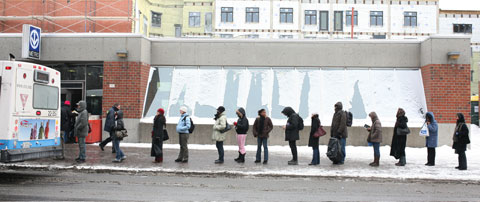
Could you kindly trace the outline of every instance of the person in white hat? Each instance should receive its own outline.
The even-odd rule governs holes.
[[[179,155],[175,162],[182,163],[187,163],[188,161],[188,140],[190,132],[189,130],[191,126],[191,121],[189,116],[187,112],[188,111],[187,107],[183,106],[180,108],[180,112],[181,116],[177,125],[176,128],[177,133],[179,133],[179,137],[180,151]]]

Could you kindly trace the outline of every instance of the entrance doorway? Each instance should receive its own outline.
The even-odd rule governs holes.
[[[82,100],[85,100],[85,82],[83,81],[61,81],[61,101],[63,102],[67,100],[71,102],[71,105],[72,109],[77,106],[75,104]]]

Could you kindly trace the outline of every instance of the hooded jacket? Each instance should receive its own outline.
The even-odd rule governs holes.
[[[117,112],[117,116],[115,120],[115,128],[114,126],[115,131],[121,130],[125,130],[125,128],[123,118],[123,111],[119,110]]]
[[[218,118],[215,120],[215,124],[213,126],[212,140],[214,141],[218,141],[220,142],[225,141],[226,137],[226,133],[221,133],[220,131],[224,130],[226,127],[227,122],[227,118],[225,112],[221,112],[223,113],[220,113]]]
[[[348,136],[348,132],[346,122],[347,121],[345,112],[343,110],[343,106],[341,102],[337,102],[334,106],[335,106],[335,112],[332,119],[331,129],[330,130],[331,137],[342,138],[347,138]]]
[[[75,130],[74,132],[75,136],[79,137],[80,138],[84,138],[88,136],[88,113],[86,109],[86,102],[84,101],[80,101],[79,104],[79,108],[77,109],[78,115],[76,119],[75,126]]]
[[[459,118],[457,122],[453,136],[453,149],[455,149],[457,153],[460,151],[466,151],[467,144],[470,144],[469,134],[469,130],[466,124],[465,123],[464,115],[462,113],[458,113]]]
[[[368,142],[377,143],[381,143],[382,141],[382,128],[380,120],[379,121],[377,114],[374,112],[372,112],[368,115],[370,116],[372,120],[372,124],[371,129],[368,136],[367,141]]]
[[[298,119],[302,118],[290,107],[286,107],[282,110],[282,114],[286,115],[288,118],[286,126],[285,135],[285,141],[294,141],[299,140],[299,131],[298,127],[300,120]]]
[[[104,131],[108,132],[112,132],[114,128],[115,124],[115,112],[119,110],[119,109],[114,106],[112,106],[108,111],[106,115],[105,123],[104,127]]]
[[[431,118],[431,123],[427,126],[429,131],[429,135],[430,136],[426,137],[426,147],[430,148],[434,148],[438,146],[438,125],[432,112],[427,112],[426,116]]]
[[[188,113],[184,112],[186,113],[182,114],[180,118],[176,127],[176,129],[177,133],[182,134],[188,134],[190,133],[189,130],[191,126],[191,122]]]
[[[246,112],[245,112],[244,108],[238,108],[240,109],[236,110],[242,114],[242,117],[237,120],[237,124],[235,128],[237,134],[247,134],[247,133],[249,129],[249,124],[248,120],[246,116]]]

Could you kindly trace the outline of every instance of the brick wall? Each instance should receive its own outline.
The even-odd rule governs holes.
[[[448,64],[430,64],[421,68],[427,106],[428,110],[434,113],[435,117],[439,123],[456,123],[456,113],[463,113],[468,124],[470,122],[470,74],[470,64],[456,64],[452,65]]]
[[[106,62],[104,64],[103,96],[103,101],[102,105],[104,118],[107,110],[115,103],[119,103],[124,113],[124,118],[141,118],[142,116],[143,107],[146,89],[150,68],[149,64],[138,62]],[[115,87],[110,87],[110,84],[115,85]]]
[[[53,18],[49,20],[40,18],[25,18],[17,20],[10,20],[0,21],[0,33],[22,33],[22,24],[31,24],[41,28],[43,32],[67,33],[86,32],[100,32],[104,33],[117,32],[125,32],[130,33],[132,30],[132,20],[126,19],[126,17],[132,17],[132,0],[71,0],[69,4],[66,0],[33,0],[28,1],[10,0],[4,0],[0,5],[0,16],[9,16],[26,17],[30,16],[61,17],[65,17],[62,19],[57,19]],[[97,19],[86,20],[80,17],[85,16],[94,17],[124,17],[121,19],[103,20]]]

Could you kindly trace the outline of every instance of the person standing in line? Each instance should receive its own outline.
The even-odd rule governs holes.
[[[380,166],[379,165],[380,155],[380,145],[382,141],[382,128],[381,123],[376,113],[372,111],[369,115],[372,121],[372,126],[366,129],[370,132],[366,141],[373,144],[374,154],[374,161],[368,165],[376,167]]]
[[[399,166],[405,166],[406,164],[406,156],[405,151],[407,139],[407,133],[400,134],[398,130],[399,129],[408,129],[407,123],[408,119],[405,115],[405,111],[401,108],[399,108],[397,112],[396,117],[397,117],[393,132],[394,133],[392,139],[390,155],[391,156],[395,157],[395,159],[399,159],[399,162],[394,165]]]
[[[118,137],[117,138],[116,132],[118,131],[125,130],[125,128],[123,118],[123,111],[119,110],[116,112],[115,113],[115,121],[114,123],[115,125],[113,129],[112,142],[116,152],[116,158],[111,162],[118,163],[119,163],[126,159],[126,157],[123,152],[120,148],[120,142],[122,139]]]
[[[319,137],[314,137],[314,134],[317,132],[321,125],[321,122],[318,114],[312,114],[311,121],[311,128],[308,145],[310,147],[312,147],[313,153],[313,157],[311,163],[308,165],[319,165],[320,163],[319,143]]]
[[[458,155],[458,161],[459,165],[455,168],[459,170],[467,170],[467,160],[465,152],[466,152],[467,144],[470,144],[469,133],[469,131],[467,125],[466,126],[464,115],[461,113],[457,113],[457,121],[455,130],[453,136],[453,148]]]
[[[288,141],[291,150],[292,156],[292,160],[288,161],[288,165],[298,165],[298,156],[297,152],[296,141],[299,140],[299,126],[301,117],[290,107],[285,107],[282,111],[281,113],[288,117],[287,124],[282,127],[285,131],[285,141]]]
[[[218,153],[219,157],[218,160],[215,160],[215,164],[220,164],[224,163],[224,153],[223,142],[225,141],[226,137],[224,130],[227,126],[227,118],[225,113],[225,109],[222,105],[217,108],[217,112],[214,117],[215,123],[213,126],[212,140],[216,142],[216,146]]]
[[[70,104],[70,101],[66,101],[62,104],[61,111],[61,122],[60,126],[61,130],[61,140],[62,154],[61,156],[57,156],[56,159],[60,159],[58,160],[64,159],[65,145],[65,143],[69,141],[68,135],[70,132],[70,120],[72,116]]]
[[[117,103],[115,103],[108,111],[106,117],[105,123],[104,126],[104,131],[108,132],[109,133],[109,137],[108,137],[98,145],[102,151],[104,151],[104,147],[110,142],[111,142],[114,135],[115,119],[115,112],[119,111],[120,109],[120,105]],[[115,149],[116,148],[112,147],[112,153],[115,153]]]
[[[155,117],[154,116],[154,121],[152,133],[152,141],[151,156],[156,158],[155,159],[154,163],[162,163],[163,161],[163,145],[164,131],[166,124],[166,119],[164,115],[165,111],[161,108],[159,108]]]
[[[77,109],[78,115],[76,119],[75,126],[75,135],[78,139],[79,151],[79,156],[76,160],[77,163],[84,163],[86,160],[86,149],[85,140],[88,135],[89,126],[88,125],[88,112],[86,109],[86,102],[84,101],[80,101],[77,105]]]
[[[438,125],[436,121],[432,112],[427,112],[426,117],[426,122],[429,133],[429,137],[426,137],[426,141],[427,153],[428,153],[426,166],[435,166],[436,148],[438,145]]]
[[[245,149],[245,143],[249,127],[249,123],[247,117],[246,118],[246,113],[244,108],[239,108],[236,112],[237,116],[239,117],[237,121],[237,122],[234,123],[237,135],[237,141],[239,148],[239,157],[235,159],[234,160],[239,163],[244,163],[245,161],[246,150]]]
[[[191,126],[191,121],[189,116],[187,112],[187,107],[183,106],[180,108],[180,112],[181,116],[178,123],[176,127],[176,130],[179,135],[180,152],[179,153],[178,157],[175,161],[175,162],[180,163],[187,163],[189,158],[188,145],[189,134],[189,130]]]
[[[337,102],[334,106],[335,112],[332,119],[332,122],[330,131],[331,137],[334,137],[340,140],[342,153],[343,153],[343,159],[339,162],[333,164],[344,164],[345,159],[346,155],[346,148],[345,150],[346,144],[346,138],[348,137],[348,133],[346,121],[347,121],[346,114],[343,110],[343,105],[341,102]]]
[[[264,159],[263,164],[267,164],[268,162],[268,142],[269,134],[273,128],[272,120],[268,117],[265,109],[260,109],[258,112],[258,116],[255,121],[253,125],[253,134],[257,139],[257,147],[256,158],[255,163],[260,163],[261,161],[261,156],[262,146],[263,144],[264,152]]]

